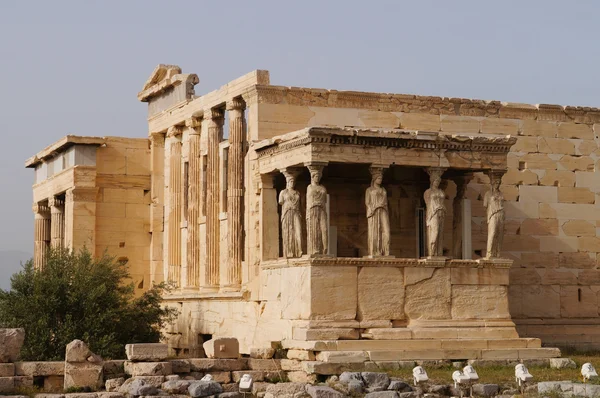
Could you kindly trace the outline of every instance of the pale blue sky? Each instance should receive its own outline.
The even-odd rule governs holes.
[[[0,211],[0,250],[20,250],[31,253],[33,244],[32,185],[33,172],[23,167],[24,160],[65,134],[146,136],[146,105],[138,102],[135,96],[157,63],[180,64],[184,72],[199,74],[197,93],[204,93],[254,69],[269,69],[272,84],[327,88],[492,99],[518,102],[600,106],[599,50],[600,28],[600,2],[588,1],[365,1],[108,1],[0,1],[0,130],[4,141],[0,165],[1,204]]]

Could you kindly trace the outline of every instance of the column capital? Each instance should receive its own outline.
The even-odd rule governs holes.
[[[163,132],[155,132],[150,134],[150,140],[152,145],[155,146],[164,146],[165,138],[165,133]]]
[[[199,117],[195,116],[190,117],[192,118],[186,119],[185,124],[186,127],[192,130],[188,133],[192,134],[200,134],[200,129],[203,116]]]
[[[167,134],[168,137],[179,136],[183,133],[183,129],[182,126],[178,125],[168,127]]]
[[[204,110],[203,118],[207,120],[225,119],[224,118],[224,114],[223,109],[219,108],[209,108],[211,109]]]
[[[36,214],[42,214],[42,215],[46,214],[50,212],[50,210],[49,206],[43,205],[38,203],[34,203],[32,206],[32,211]]]
[[[64,206],[64,201],[54,196],[54,197],[49,198],[49,200],[48,202],[50,207],[60,207]]]
[[[226,110],[230,111],[235,110],[241,110],[245,109],[245,105],[246,105],[244,101],[241,97],[236,97],[226,102]]]

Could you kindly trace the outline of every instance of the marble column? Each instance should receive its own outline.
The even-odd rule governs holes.
[[[206,214],[207,256],[207,262],[205,270],[205,279],[201,290],[208,291],[217,291],[220,283],[220,223],[219,217],[220,205],[220,178],[219,155],[219,144],[222,140],[223,134],[224,112],[220,109],[214,108],[204,112],[204,120],[207,124],[207,145],[208,155],[207,174]]]
[[[201,156],[201,118],[193,118],[186,121],[189,137],[189,186],[188,213],[187,217],[188,221],[187,260],[187,286],[194,288],[199,287],[200,283],[200,230],[199,219],[200,215],[201,175],[202,171]]]
[[[168,281],[178,287],[181,285],[181,240],[182,188],[182,159],[181,154],[182,144],[181,140],[182,128],[178,126],[169,128],[168,135],[170,142],[169,165],[169,200],[168,243]]]
[[[34,204],[32,209],[34,213],[34,267],[39,270],[43,269],[46,264],[47,253],[50,243],[50,230],[51,226],[50,209],[47,205]]]
[[[64,218],[65,210],[65,205],[64,201],[55,197],[49,198],[49,204],[51,215],[51,246],[54,248],[64,248],[65,216]]]
[[[456,259],[471,259],[471,204],[470,200],[466,198],[466,191],[468,184],[473,178],[472,174],[463,174],[452,179],[456,185],[456,195],[453,200],[453,221],[452,226],[453,230],[452,237],[452,257]]]
[[[236,98],[226,104],[229,115],[229,144],[228,163],[227,202],[228,224],[228,263],[226,279],[226,284],[222,290],[227,291],[235,291],[240,290],[242,278],[242,262],[244,250],[244,226],[243,211],[244,183],[244,149],[245,135],[244,104],[243,100]]]

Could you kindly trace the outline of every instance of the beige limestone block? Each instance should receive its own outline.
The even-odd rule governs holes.
[[[309,319],[311,307],[310,303],[311,299],[310,280],[310,269],[307,267],[290,267],[281,269],[281,295],[282,315],[283,319]]]
[[[0,377],[10,377],[15,376],[15,367],[14,363],[0,363]]]
[[[577,238],[579,242],[579,250],[583,252],[600,252],[600,238],[596,237],[581,237]]]
[[[64,377],[58,376],[47,376],[49,377],[44,377],[44,391],[51,392],[56,392],[61,393],[64,389]]]
[[[239,341],[235,338],[214,338],[203,343],[203,347],[206,354],[208,358],[227,359],[234,359],[238,358],[240,354],[239,349]]]
[[[548,218],[569,219],[586,220],[595,221],[600,220],[600,207],[589,204],[580,204],[544,203],[540,203],[539,208],[539,218]]]
[[[510,271],[510,285],[536,285],[540,284],[541,280],[540,275],[536,269],[530,268],[511,268]]]
[[[358,311],[357,315],[359,320],[395,320],[404,318],[404,277],[402,269],[393,267],[363,267],[360,271],[358,277]]]
[[[405,312],[408,318],[415,320],[420,319],[448,319],[451,315],[451,295],[450,274],[448,269],[436,269],[433,273],[432,277],[421,281],[411,285],[407,285],[405,289],[406,295],[405,308]],[[437,292],[433,296],[431,292]]]
[[[562,268],[584,269],[596,267],[595,254],[591,253],[578,252],[574,253],[570,253],[558,253],[558,266]]]
[[[581,270],[578,274],[578,284],[581,285],[600,285],[600,270]]]
[[[191,370],[201,372],[224,371],[235,371],[240,370],[247,369],[247,360],[243,358],[235,359],[223,359],[201,358],[193,358],[187,360],[190,362]]]
[[[340,108],[318,107],[311,107],[307,108],[315,114],[308,122],[308,126],[348,126],[365,127],[359,116],[359,109],[353,108]]]
[[[481,128],[481,118],[479,117],[464,116],[440,115],[441,125],[441,131],[449,133],[460,133],[464,134],[475,133],[479,133]]]
[[[359,109],[358,112],[358,117],[361,122],[363,126],[370,128],[396,128],[400,125],[400,121],[398,117],[393,113],[373,110]]]
[[[591,157],[587,156],[577,156],[565,155],[559,159],[559,164],[563,169],[575,171],[594,171],[594,161]]]
[[[525,317],[560,318],[560,288],[556,286],[544,285],[521,285],[522,297],[522,313]]]
[[[98,159],[96,167],[98,175],[99,174],[125,175],[127,171],[127,160],[126,156],[117,154],[112,155],[107,153]],[[111,150],[107,148],[106,151]]]
[[[505,214],[506,218],[516,218],[520,219],[527,218],[541,218],[539,211],[540,205],[535,202],[530,201],[526,202],[504,202],[505,210]]]
[[[594,192],[600,192],[600,179],[597,172],[587,171],[575,171],[576,183],[576,187],[588,188]]]
[[[531,201],[541,203],[554,203],[558,202],[558,187],[548,186],[532,186],[524,185],[519,187],[519,201],[522,202]]]
[[[575,148],[575,154],[578,155],[589,155],[595,152],[598,148],[598,144],[593,140],[571,140],[574,142]]]
[[[525,170],[509,169],[502,179],[502,183],[505,185],[538,185],[538,175],[534,172],[530,170]]]
[[[519,197],[519,187],[514,185],[501,185],[500,187],[500,191],[502,192],[505,201],[517,201]]]
[[[399,118],[400,122],[400,128],[411,130],[418,130],[431,131],[435,132],[440,131],[441,127],[441,123],[440,116],[436,114],[414,113],[409,113],[393,112]]]
[[[150,162],[151,158],[149,149],[145,149],[127,148],[125,154],[126,152],[126,174],[131,175],[150,175]]]
[[[15,374],[18,376],[63,376],[65,368],[65,361],[55,362],[50,361],[46,362],[15,362]]]
[[[558,124],[555,122],[546,121],[530,120],[523,120],[521,126],[521,134],[527,136],[556,137],[558,130]]]
[[[172,374],[172,366],[170,362],[134,362],[126,361],[124,364],[124,369],[125,373],[134,376],[149,376],[164,375],[164,376]]]
[[[281,364],[281,359],[260,359],[248,358],[248,365],[249,369],[253,370],[264,371],[278,371],[282,369]]]
[[[557,169],[557,162],[550,157],[549,155],[541,153],[529,153],[520,158],[520,162],[523,162],[525,169],[540,169],[553,170]]]
[[[567,122],[562,122],[564,123],[559,123],[557,137],[562,138],[571,138],[593,140],[594,138],[594,134],[591,125],[586,124],[582,124]]]
[[[568,140],[562,138],[558,138],[538,137],[538,151],[541,153],[554,154],[575,155],[575,147],[574,143]]]
[[[365,362],[369,360],[369,355],[364,351],[321,351],[316,356],[317,361],[327,362],[332,363],[361,363]]]
[[[404,282],[405,286],[412,285],[427,279],[430,279],[433,275],[435,268],[431,267],[418,267],[414,268],[404,268],[404,278],[405,278]]]
[[[310,319],[351,320],[356,318],[357,304],[357,268],[348,266],[313,266],[311,269],[311,296],[310,303],[311,307]]]
[[[538,252],[534,253],[521,253],[521,266],[525,267],[540,268],[556,268],[558,265],[558,254],[554,253],[544,252]]]
[[[503,252],[510,252],[514,251],[518,252],[523,251],[540,251],[540,242],[543,237],[539,237],[519,235],[506,235],[503,240],[503,244],[502,248]]]
[[[486,286],[480,285],[456,285],[452,287],[452,319],[488,319],[492,318],[505,319],[510,319],[508,304],[508,292],[506,286],[496,286],[490,285]]]
[[[565,318],[577,318],[598,317],[598,300],[597,293],[591,290],[590,286],[562,285],[560,297],[561,299],[561,316]]]
[[[562,229],[566,236],[596,236],[596,226],[588,221],[582,220],[569,220],[562,224]]]
[[[554,219],[526,219],[521,223],[520,234],[523,235],[539,235],[537,236],[546,235],[558,235],[558,220]]]
[[[580,247],[579,238],[571,237],[547,236],[539,236],[540,244],[540,251],[545,252],[553,252],[557,253],[562,252],[577,252]]]
[[[451,269],[451,281],[452,285],[509,285],[509,269],[481,268],[460,267]]]
[[[486,134],[517,135],[520,129],[522,121],[518,119],[498,118],[484,118],[481,122],[481,133]]]
[[[161,343],[144,343],[142,344],[138,343],[136,344],[127,344],[125,347],[127,359],[131,361],[146,361],[159,362],[165,360],[168,356],[168,345]]]
[[[291,349],[287,351],[287,358],[290,359],[305,361],[314,361],[315,359],[315,355],[313,351],[301,350]]]
[[[90,388],[94,390],[101,388],[103,381],[103,368],[101,364],[78,362],[65,362],[64,389],[75,388]]]
[[[295,359],[281,359],[281,369],[285,371],[301,371],[302,369],[302,364],[301,366],[302,361]],[[312,361],[316,360],[313,357]]]
[[[523,360],[528,359],[538,360],[545,358],[553,358],[560,357],[562,352],[557,348],[553,348],[549,347],[547,348],[535,348],[519,349],[519,359]]]
[[[553,285],[576,284],[577,282],[577,275],[569,270],[561,270],[551,269],[545,271],[542,278],[542,285]]]
[[[315,340],[329,340],[352,339],[359,339],[359,333],[357,329],[349,328],[337,328],[315,329],[295,328],[293,330],[293,339],[298,340],[304,340],[308,341]]]
[[[543,176],[540,176],[539,181],[540,185],[550,186],[567,187],[573,187],[575,184],[575,174],[573,171],[563,170],[543,170]]]

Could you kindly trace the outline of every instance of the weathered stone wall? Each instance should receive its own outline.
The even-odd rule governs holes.
[[[506,221],[503,256],[515,260],[510,279],[510,310],[522,336],[542,337],[547,344],[576,345],[580,348],[600,345],[600,335],[596,330],[600,284],[599,258],[600,246],[600,201],[599,149],[600,111],[596,109],[539,105],[531,105],[419,96],[344,92],[309,89],[265,86],[257,88],[259,99],[258,128],[259,138],[267,138],[309,126],[326,125],[383,128],[397,128],[467,134],[509,134],[520,137],[509,155],[509,172],[504,176],[502,188],[506,201]],[[473,258],[484,256],[487,230],[482,199],[487,189],[488,178],[479,174],[469,185],[467,196],[472,202]],[[451,210],[446,225],[446,247],[450,239]],[[451,200],[454,188],[452,183],[447,191]]]
[[[114,256],[120,261],[126,261],[137,292],[148,289],[151,285],[149,259],[150,235],[149,231],[150,215],[150,159],[147,139],[135,139],[106,137],[106,146],[97,149],[96,185],[98,189],[95,206],[95,248],[98,255],[107,250],[108,254]]]

